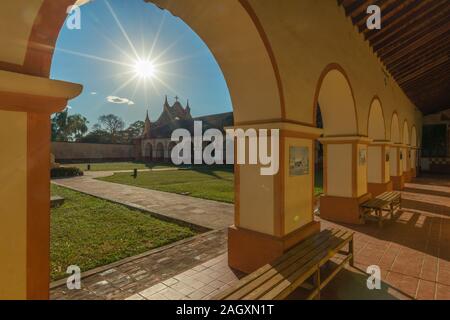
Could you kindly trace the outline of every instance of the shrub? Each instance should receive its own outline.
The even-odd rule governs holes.
[[[65,178],[70,177],[83,176],[83,171],[76,167],[60,167],[58,168],[52,168],[51,171],[51,178]]]

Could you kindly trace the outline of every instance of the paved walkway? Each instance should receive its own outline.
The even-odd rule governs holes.
[[[234,205],[216,201],[208,200],[142,188],[97,180],[94,178],[109,176],[112,172],[100,172],[87,172],[84,177],[79,177],[53,180],[52,183],[98,197],[140,209],[144,209],[157,214],[213,230],[226,228],[234,223]]]
[[[326,287],[322,294],[322,299],[450,299],[450,186],[435,180],[417,179],[415,183],[407,184],[403,196],[403,209],[394,222],[388,223],[381,229],[374,223],[359,226],[338,224],[322,221],[322,228],[336,227],[355,231],[355,268],[347,267]],[[180,245],[176,245],[169,248],[92,276],[83,280],[83,290],[75,292],[66,292],[63,287],[52,290],[52,299],[208,299],[243,276],[228,267],[226,249],[226,230],[207,233],[205,238],[199,237],[191,239]],[[379,265],[382,272],[382,290],[368,290],[366,285],[367,275],[365,271],[368,265]],[[294,299],[298,298],[298,293],[294,292],[289,298]]]

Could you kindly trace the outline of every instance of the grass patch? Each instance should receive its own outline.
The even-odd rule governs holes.
[[[150,189],[180,194],[187,194],[194,197],[225,202],[230,203],[234,203],[234,175],[232,167],[221,167],[198,166],[191,170],[143,172],[139,173],[136,179],[129,173],[115,173],[113,176],[98,178],[100,180]],[[323,194],[323,172],[317,170],[315,174],[315,195]]]
[[[191,196],[200,198],[220,201],[224,202],[233,203],[234,199],[234,176],[232,168],[223,166],[215,167],[202,166],[200,167],[195,167],[191,170],[141,172],[135,180],[130,173],[117,173],[112,176],[101,178],[99,180],[135,186],[150,189],[174,193],[183,194],[187,193]]]
[[[174,165],[162,163],[162,164],[135,162],[107,162],[103,163],[91,163],[91,171],[116,171],[123,170],[144,169],[157,169],[175,167]],[[88,171],[87,170],[88,163],[77,163],[73,164],[63,164],[62,167],[76,167],[84,171]]]
[[[71,265],[78,265],[83,272],[104,265],[189,237],[193,236],[197,233],[191,229],[157,219],[137,210],[132,210],[124,206],[116,204],[51,184],[52,195],[58,195],[65,198],[65,203],[60,207],[51,210],[51,277],[52,281],[65,277],[66,268]]]

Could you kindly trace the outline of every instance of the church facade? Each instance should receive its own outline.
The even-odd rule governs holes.
[[[154,162],[171,162],[171,152],[176,143],[171,140],[172,131],[181,128],[188,130],[193,135],[195,121],[202,121],[203,125],[203,130],[214,128],[221,130],[223,133],[225,127],[233,126],[233,113],[231,112],[205,116],[193,118],[191,114],[191,108],[188,100],[186,106],[183,106],[178,99],[178,97],[175,97],[175,103],[170,105],[166,96],[163,106],[163,111],[156,121],[152,122],[149,117],[148,112],[146,116],[144,130],[142,136],[134,140],[135,152],[135,157],[137,161]]]

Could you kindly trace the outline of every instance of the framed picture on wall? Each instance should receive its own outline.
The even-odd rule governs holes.
[[[367,150],[365,149],[360,149],[359,152],[359,165],[362,166],[366,164],[367,158]]]
[[[289,176],[300,176],[309,174],[309,147],[300,147],[290,146],[289,151]]]

